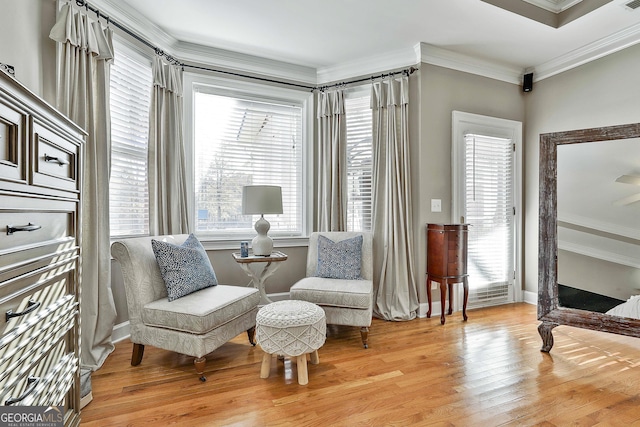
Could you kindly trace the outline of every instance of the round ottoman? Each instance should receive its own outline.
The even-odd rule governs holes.
[[[306,354],[311,354],[311,364],[320,363],[317,351],[324,343],[326,336],[326,324],[324,311],[318,306],[310,302],[294,300],[284,300],[271,303],[263,307],[258,311],[256,319],[256,339],[265,353],[263,357],[260,378],[269,378],[272,355],[280,355],[292,357],[296,357],[299,385],[308,384],[307,359]]]

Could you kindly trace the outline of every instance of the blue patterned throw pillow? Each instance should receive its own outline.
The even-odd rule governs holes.
[[[167,289],[169,302],[204,288],[217,285],[217,278],[204,248],[194,235],[190,234],[182,245],[178,245],[153,239],[151,241],[152,247]]]
[[[318,258],[316,276],[325,278],[346,279],[353,280],[361,278],[361,265],[363,236],[361,235],[348,239],[336,242],[324,236],[320,235],[318,238]]]

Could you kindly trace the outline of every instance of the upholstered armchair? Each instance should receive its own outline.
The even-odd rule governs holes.
[[[205,381],[204,371],[206,360],[205,356],[246,330],[250,343],[254,345],[256,318],[260,296],[257,289],[237,286],[219,285],[211,285],[171,300],[152,246],[152,240],[183,246],[190,236],[184,235],[133,238],[116,241],[111,246],[111,254],[121,265],[128,308],[131,339],[133,346],[131,365],[135,366],[141,364],[145,344],[195,357],[195,370],[200,376],[201,381]],[[214,274],[203,247],[201,251]]]
[[[294,284],[290,290],[290,299],[303,300],[317,304],[325,311],[327,324],[343,325],[360,327],[362,342],[365,348],[368,348],[368,336],[372,318],[373,290],[373,258],[371,233],[343,232],[323,232],[310,235],[307,262],[306,277]],[[361,235],[361,249],[358,257],[357,244]]]

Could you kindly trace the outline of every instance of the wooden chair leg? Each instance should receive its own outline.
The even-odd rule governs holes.
[[[207,381],[206,380],[206,376],[204,374],[205,367],[206,363],[206,358],[204,357],[194,358],[194,363],[197,374],[200,375],[199,379],[203,382]]]
[[[134,343],[133,346],[132,356],[131,360],[131,364],[132,366],[136,366],[140,364],[142,360],[144,351],[144,345]]]
[[[247,333],[249,341],[253,346],[256,346],[255,336],[256,334],[256,330],[255,326],[247,330]]]
[[[307,357],[306,353],[296,357],[297,370],[298,372],[298,382],[300,385],[304,385],[308,384],[308,378],[307,361]]]
[[[367,327],[361,327],[361,335],[363,344],[365,349],[368,348],[368,342],[369,328]]]
[[[315,364],[313,365],[319,364],[319,357],[318,352],[319,351],[315,350],[311,353],[310,354],[310,360],[311,364]]]
[[[268,353],[264,353],[262,361],[260,374],[260,378],[268,378],[270,374],[270,369],[272,357],[272,355]]]

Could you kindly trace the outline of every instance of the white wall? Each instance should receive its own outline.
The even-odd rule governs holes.
[[[525,224],[525,286],[527,291],[537,292],[538,278],[538,227],[539,135],[544,133],[631,123],[640,122],[640,86],[635,83],[640,69],[640,46],[637,45],[534,84],[532,92],[525,95],[526,116],[525,121],[525,198],[526,215]]]

